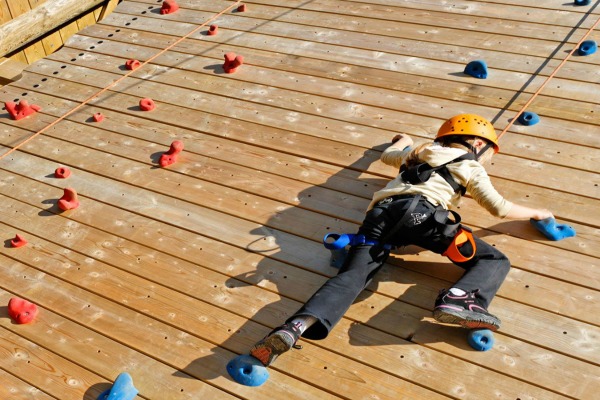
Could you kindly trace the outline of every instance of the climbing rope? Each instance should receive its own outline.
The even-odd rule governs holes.
[[[534,100],[541,92],[547,85],[550,81],[559,71],[581,45],[595,29],[600,23],[600,16],[598,19],[573,48],[562,61],[553,71],[546,79],[540,87],[536,90],[532,96],[523,106],[519,111],[515,117],[510,120],[508,124],[504,129],[498,136],[498,140],[511,128],[515,121],[517,121],[520,116],[531,104]]]
[[[74,113],[94,99],[110,89],[131,75],[135,70],[131,70],[119,78],[86,99],[81,103],[52,122],[15,146],[0,156],[0,160],[4,159],[8,155],[17,150],[58,123]],[[198,26],[183,36],[142,63],[140,65],[136,70],[148,64],[186,39],[222,15],[238,5],[242,0],[237,0],[231,5],[227,7]]]

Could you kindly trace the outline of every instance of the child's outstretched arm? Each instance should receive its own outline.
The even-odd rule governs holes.
[[[408,135],[404,134],[397,134],[392,140],[392,144],[389,148],[397,148],[402,150],[413,145],[413,140]]]
[[[511,219],[529,219],[542,220],[548,218],[554,218],[552,213],[546,209],[537,209],[531,208],[517,204],[513,203],[511,209],[505,217]]]

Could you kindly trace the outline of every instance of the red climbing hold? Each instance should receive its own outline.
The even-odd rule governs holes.
[[[131,60],[127,60],[125,64],[126,69],[130,70],[134,70],[138,68],[141,64],[140,61],[133,59],[129,59]]]
[[[225,61],[223,68],[226,73],[232,73],[236,72],[237,68],[243,64],[243,60],[244,60],[243,56],[240,55],[236,56],[235,53],[231,52],[232,53],[227,53],[224,55]]]
[[[176,12],[179,8],[178,4],[173,0],[165,0],[162,4],[162,6],[160,12],[162,14],[170,14]]]
[[[154,109],[155,108],[155,104],[153,100],[149,98],[145,98],[140,100],[139,105],[140,109],[144,111],[150,111]]]
[[[41,107],[34,105],[29,105],[26,100],[21,100],[18,104],[13,102],[5,102],[5,107],[8,112],[14,120],[19,120],[35,113],[36,112],[41,110]]]
[[[10,241],[12,247],[15,248],[21,247],[26,245],[28,242],[24,237],[19,234],[16,234],[15,238]]]
[[[105,119],[104,118],[103,114],[99,113],[94,113],[92,117],[95,122],[101,122]]]
[[[65,188],[63,196],[58,200],[58,206],[61,210],[65,211],[78,208],[79,204],[77,193],[74,189],[70,188]]]
[[[209,34],[207,35],[213,36],[217,34],[218,32],[218,25],[214,24],[212,25],[210,25],[210,26],[207,33]]]
[[[173,164],[177,161],[178,156],[181,152],[183,150],[184,146],[183,142],[179,141],[173,141],[168,152],[164,153],[159,160],[159,164],[163,167]]]
[[[37,306],[35,304],[20,298],[14,297],[9,300],[8,307],[8,313],[11,319],[18,324],[26,324],[32,322],[35,318],[37,316],[38,310]]]
[[[55,178],[57,178],[64,179],[69,177],[71,173],[71,172],[68,168],[64,167],[60,167],[56,169],[54,174]]]
[[[247,6],[246,4],[242,4],[238,6],[237,11],[240,12],[246,12],[247,10]]]

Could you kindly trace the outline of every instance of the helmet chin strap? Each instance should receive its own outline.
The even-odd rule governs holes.
[[[461,140],[458,142],[468,148],[475,157],[475,161],[479,161],[479,157],[483,154],[490,148],[492,147],[492,144],[490,143],[489,142],[478,151],[476,147],[464,140]]]

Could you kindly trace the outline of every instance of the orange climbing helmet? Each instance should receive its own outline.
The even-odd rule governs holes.
[[[492,124],[486,119],[475,114],[459,114],[449,119],[441,125],[436,136],[436,140],[442,137],[458,135],[473,136],[485,139],[494,147],[494,153],[498,153],[499,149],[498,138],[495,130]]]

